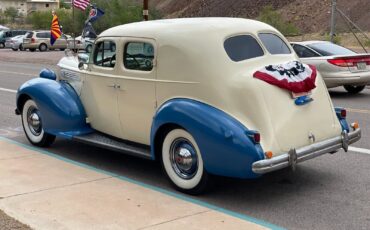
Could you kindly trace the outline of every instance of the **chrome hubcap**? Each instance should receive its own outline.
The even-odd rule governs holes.
[[[177,175],[182,178],[185,179],[190,179],[194,177],[198,169],[198,161],[196,151],[192,144],[187,139],[183,138],[178,138],[171,144],[170,153],[170,158],[172,167]]]
[[[30,130],[33,135],[38,136],[41,134],[42,129],[41,122],[38,109],[33,106],[32,106],[28,109],[27,114],[27,120],[28,126]]]

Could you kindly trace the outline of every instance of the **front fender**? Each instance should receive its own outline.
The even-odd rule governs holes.
[[[201,152],[205,168],[208,172],[213,174],[218,175],[242,178],[253,178],[259,176],[252,171],[252,166],[253,162],[264,159],[264,154],[260,145],[253,143],[251,139],[247,136],[248,129],[234,118],[222,111],[204,103],[189,99],[172,99],[161,106],[154,118],[151,133],[151,139],[152,153],[154,158],[155,145],[156,135],[161,135],[158,131],[164,126],[168,124],[174,124],[180,126],[188,131],[195,139]]]
[[[67,83],[41,78],[36,78],[26,82],[18,89],[17,96],[17,107],[18,111],[22,111],[22,107],[26,98],[30,98],[35,101],[39,109],[44,131],[47,133],[67,138],[71,138],[74,136],[92,132],[92,130],[88,124],[86,124],[86,114],[82,104],[78,96],[72,87]]]

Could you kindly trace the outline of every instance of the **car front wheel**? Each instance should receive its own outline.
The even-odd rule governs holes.
[[[209,176],[204,167],[200,150],[195,140],[190,133],[182,129],[174,129],[168,133],[164,139],[162,147],[162,164],[164,171],[177,190],[194,195],[199,194],[205,191],[209,183]]]
[[[54,141],[55,140],[55,136],[50,134],[45,133],[42,126],[42,120],[40,114],[40,112],[36,104],[33,100],[29,99],[25,103],[22,109],[22,114],[21,112],[22,120],[22,125],[27,138],[30,142],[31,144],[42,147],[46,147],[51,145]]]
[[[365,85],[356,86],[350,85],[344,85],[344,87],[347,92],[351,94],[355,94],[359,93],[365,89]]]

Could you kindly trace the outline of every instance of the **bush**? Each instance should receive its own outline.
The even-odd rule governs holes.
[[[294,36],[299,34],[299,31],[297,27],[292,23],[290,23],[286,21],[282,18],[281,14],[279,13],[270,6],[265,6],[261,11],[257,19],[270,25],[274,27],[286,36]]]
[[[366,40],[364,44],[366,45],[364,46],[370,47],[370,39],[369,39],[367,40]]]
[[[341,42],[342,38],[339,36],[335,34],[334,33],[333,39],[333,43],[335,44],[339,44],[337,45],[341,44]],[[325,36],[325,40],[327,41],[331,41],[331,37],[330,34],[326,33]]]

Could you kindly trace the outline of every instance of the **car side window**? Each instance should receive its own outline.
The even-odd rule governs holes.
[[[294,44],[293,47],[294,51],[297,53],[298,57],[303,58],[315,57],[319,56],[318,54],[303,46],[302,45]]]
[[[100,66],[103,67],[113,68],[115,66],[116,60],[116,44],[112,41],[102,41],[97,43],[94,50],[93,59],[94,65]]]
[[[130,42],[125,45],[124,54],[124,65],[126,69],[134,70],[147,71],[151,71],[153,68],[154,52],[154,48],[152,44],[144,42]]]
[[[225,50],[231,60],[237,62],[265,55],[261,47],[256,40],[252,36],[248,35],[239,35],[237,36],[231,37],[225,40],[224,45]]]

